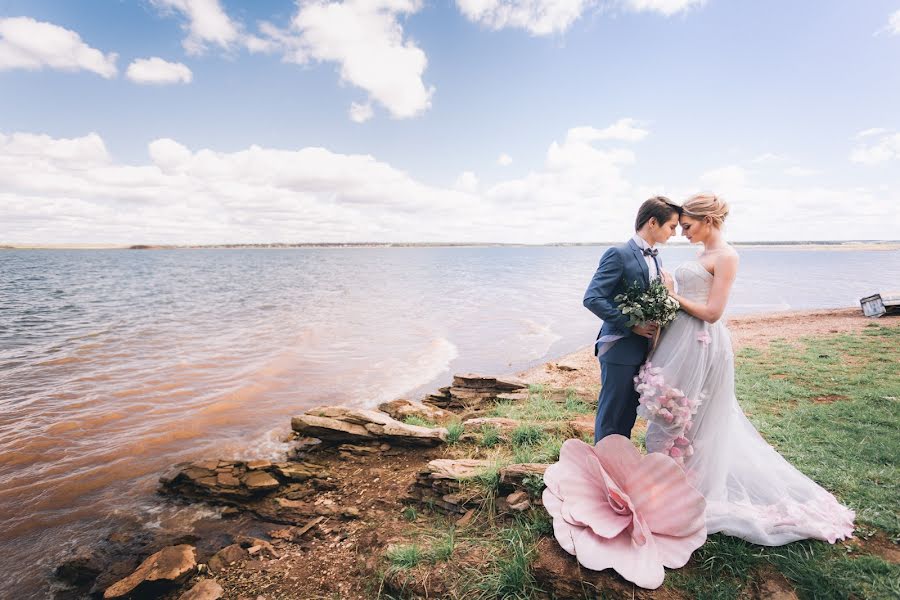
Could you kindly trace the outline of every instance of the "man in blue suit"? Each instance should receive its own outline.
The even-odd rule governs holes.
[[[669,276],[663,273],[656,244],[664,243],[674,234],[679,221],[681,208],[662,195],[646,200],[639,209],[635,224],[636,235],[625,244],[609,248],[603,255],[584,296],[583,305],[604,321],[594,347],[601,366],[601,387],[595,424],[595,443],[609,434],[619,434],[629,438],[636,419],[639,394],[635,391],[633,380],[646,357],[657,326],[653,323],[628,329],[626,325],[628,319],[618,308],[614,298],[635,281],[647,288],[651,279]]]

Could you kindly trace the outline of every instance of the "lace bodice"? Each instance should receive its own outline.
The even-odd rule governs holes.
[[[679,294],[690,300],[702,303],[707,303],[713,279],[713,275],[708,272],[698,260],[692,260],[683,263],[676,267],[673,274],[677,282]]]

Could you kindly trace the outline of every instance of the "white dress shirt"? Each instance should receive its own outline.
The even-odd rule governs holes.
[[[644,255],[643,257],[649,269],[649,279],[659,278],[656,263],[652,256]],[[633,240],[641,250],[648,249],[654,247],[648,244],[640,235],[634,234]]]

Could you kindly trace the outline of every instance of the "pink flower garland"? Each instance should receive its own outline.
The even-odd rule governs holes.
[[[686,435],[693,423],[692,419],[701,403],[701,398],[691,399],[680,390],[667,386],[659,368],[654,366],[648,361],[643,365],[634,380],[636,392],[640,393],[638,414],[649,421],[656,423],[668,434],[664,452],[683,466],[683,459],[692,455],[694,451],[691,441]]]

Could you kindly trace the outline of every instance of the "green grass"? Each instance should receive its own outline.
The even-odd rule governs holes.
[[[447,425],[447,430],[448,432],[446,442],[451,445],[458,443],[464,431],[464,425],[460,422],[453,422]]]
[[[576,418],[585,414],[593,414],[595,410],[594,406],[580,398],[574,390],[554,390],[532,385],[529,389],[529,398],[524,401],[500,401],[486,416],[512,418],[524,423],[535,423],[562,422]],[[561,393],[565,395],[560,399]]]
[[[388,549],[385,555],[392,569],[408,569],[414,567],[422,562],[426,557],[425,553],[419,545],[413,544],[395,546]]]
[[[859,334],[776,341],[764,349],[745,349],[736,356],[736,393],[743,408],[760,433],[790,462],[858,512],[856,537],[863,540],[874,535],[900,543],[900,471],[896,462],[900,445],[900,329],[871,324]],[[492,426],[484,426],[472,450],[492,459],[493,465],[467,482],[483,491],[484,505],[469,528],[455,532],[451,521],[434,524],[437,513],[421,514],[409,526],[429,533],[419,539],[418,564],[442,561],[453,566],[453,558],[471,548],[485,548],[485,562],[477,567],[462,567],[452,598],[501,598],[520,599],[543,597],[529,569],[538,539],[553,535],[551,519],[541,507],[532,508],[508,521],[497,518],[493,501],[499,492],[499,468],[517,462],[555,462],[566,435],[546,426],[594,413],[595,406],[570,392],[532,386],[527,401],[499,403],[489,415],[519,420],[520,424],[506,439]],[[757,596],[757,587],[775,571],[784,576],[801,600],[834,600],[900,598],[900,568],[863,547],[806,540],[778,547],[762,547],[722,534],[714,534],[683,569],[668,571],[664,587],[697,600],[733,600]],[[530,476],[523,484],[532,498],[541,497],[543,478]],[[388,563],[413,562],[414,554],[388,557]],[[635,442],[642,447],[643,435],[638,434]]]
[[[425,427],[434,428],[438,426],[435,422],[413,415],[411,415],[404,418],[403,422],[410,425],[420,426]]]
[[[796,345],[775,343],[765,352],[741,352],[736,377],[736,393],[749,418],[765,437],[787,460],[857,511],[858,522],[882,529],[895,540],[900,534],[900,469],[896,460],[900,447],[900,362],[897,358],[900,345],[900,329],[876,326],[856,335],[842,335],[802,340]]]
[[[494,425],[486,424],[481,427],[481,437],[478,444],[486,448],[492,448],[501,443],[501,438],[499,430]]]

